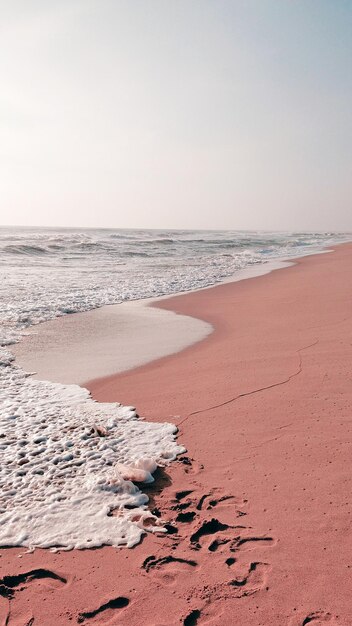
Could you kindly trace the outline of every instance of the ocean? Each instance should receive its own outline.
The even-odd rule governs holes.
[[[130,300],[154,297],[210,286],[235,276],[238,270],[271,260],[287,259],[321,251],[328,246],[352,239],[351,235],[334,233],[287,233],[216,231],[45,229],[0,228],[1,279],[0,284],[0,456],[0,545],[57,548],[63,549],[96,547],[101,545],[134,546],[144,531],[164,532],[160,523],[147,509],[148,498],[134,482],[151,481],[156,465],[169,463],[184,449],[176,440],[176,428],[171,424],[149,423],[139,418],[134,407],[125,407],[118,404],[98,404],[91,400],[87,391],[75,385],[63,385],[36,380],[17,366],[11,351],[11,345],[19,341],[29,326],[64,315]]]

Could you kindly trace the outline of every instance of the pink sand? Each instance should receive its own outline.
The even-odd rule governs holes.
[[[149,420],[169,420],[180,425],[179,439],[188,449],[186,457],[172,464],[165,475],[160,475],[151,501],[163,517],[176,527],[178,532],[160,537],[149,535],[134,550],[108,548],[55,554],[42,550],[17,558],[24,550],[1,549],[1,577],[45,568],[63,580],[34,576],[15,588],[12,598],[0,597],[0,624],[4,623],[10,609],[8,626],[60,626],[76,623],[136,626],[195,626],[299,626],[352,625],[352,544],[351,540],[352,446],[352,244],[339,246],[334,253],[300,259],[295,266],[260,277],[163,300],[158,306],[206,320],[215,326],[215,332],[203,341],[177,354],[129,372],[88,383],[95,399],[133,404]],[[119,598],[114,604],[105,606],[110,600]]]

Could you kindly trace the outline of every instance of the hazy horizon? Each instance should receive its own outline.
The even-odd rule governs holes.
[[[30,224],[26,225],[22,224],[0,224],[0,229],[47,230],[74,230],[81,231],[88,230],[96,231],[100,230],[105,231],[138,231],[173,232],[227,232],[250,233],[266,233],[283,234],[287,233],[304,234],[324,234],[328,233],[352,235],[352,230],[322,230],[316,229],[312,230],[292,229],[259,229],[251,228],[247,229],[233,228],[222,229],[218,228],[168,228],[161,226],[157,228],[141,226],[135,227],[119,227],[97,226],[87,226],[83,225],[71,226],[48,225]]]
[[[250,230],[311,232],[352,232],[351,194],[352,190],[352,77],[350,69],[352,54],[352,3],[308,0],[303,3],[268,0],[182,0],[167,3],[160,0],[15,0],[2,7],[0,29],[0,72],[2,87],[0,98],[0,225],[12,227],[171,229],[180,230]]]

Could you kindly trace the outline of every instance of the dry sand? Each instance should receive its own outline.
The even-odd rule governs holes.
[[[351,520],[352,392],[351,358],[352,354],[352,244],[339,246],[333,254],[301,258],[295,266],[258,278],[225,285],[163,301],[157,306],[202,319],[213,325],[216,331],[203,341],[173,356],[167,357],[127,373],[91,382],[89,386],[95,399],[133,404],[150,420],[170,420],[180,425],[179,439],[188,449],[187,455],[172,464],[166,473],[161,472],[151,495],[153,505],[172,526],[166,538],[148,535],[136,549],[111,549],[53,554],[40,549],[29,555],[18,549],[1,550],[1,576],[18,576],[4,581],[13,590],[7,598],[3,587],[0,599],[0,623],[4,623],[10,609],[9,626],[58,626],[75,623],[134,626],[206,626],[316,626],[352,624],[351,578],[352,566]]]

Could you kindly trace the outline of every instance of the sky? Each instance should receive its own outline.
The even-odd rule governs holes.
[[[0,0],[0,225],[136,228],[175,228],[352,231],[352,0],[49,0]]]

